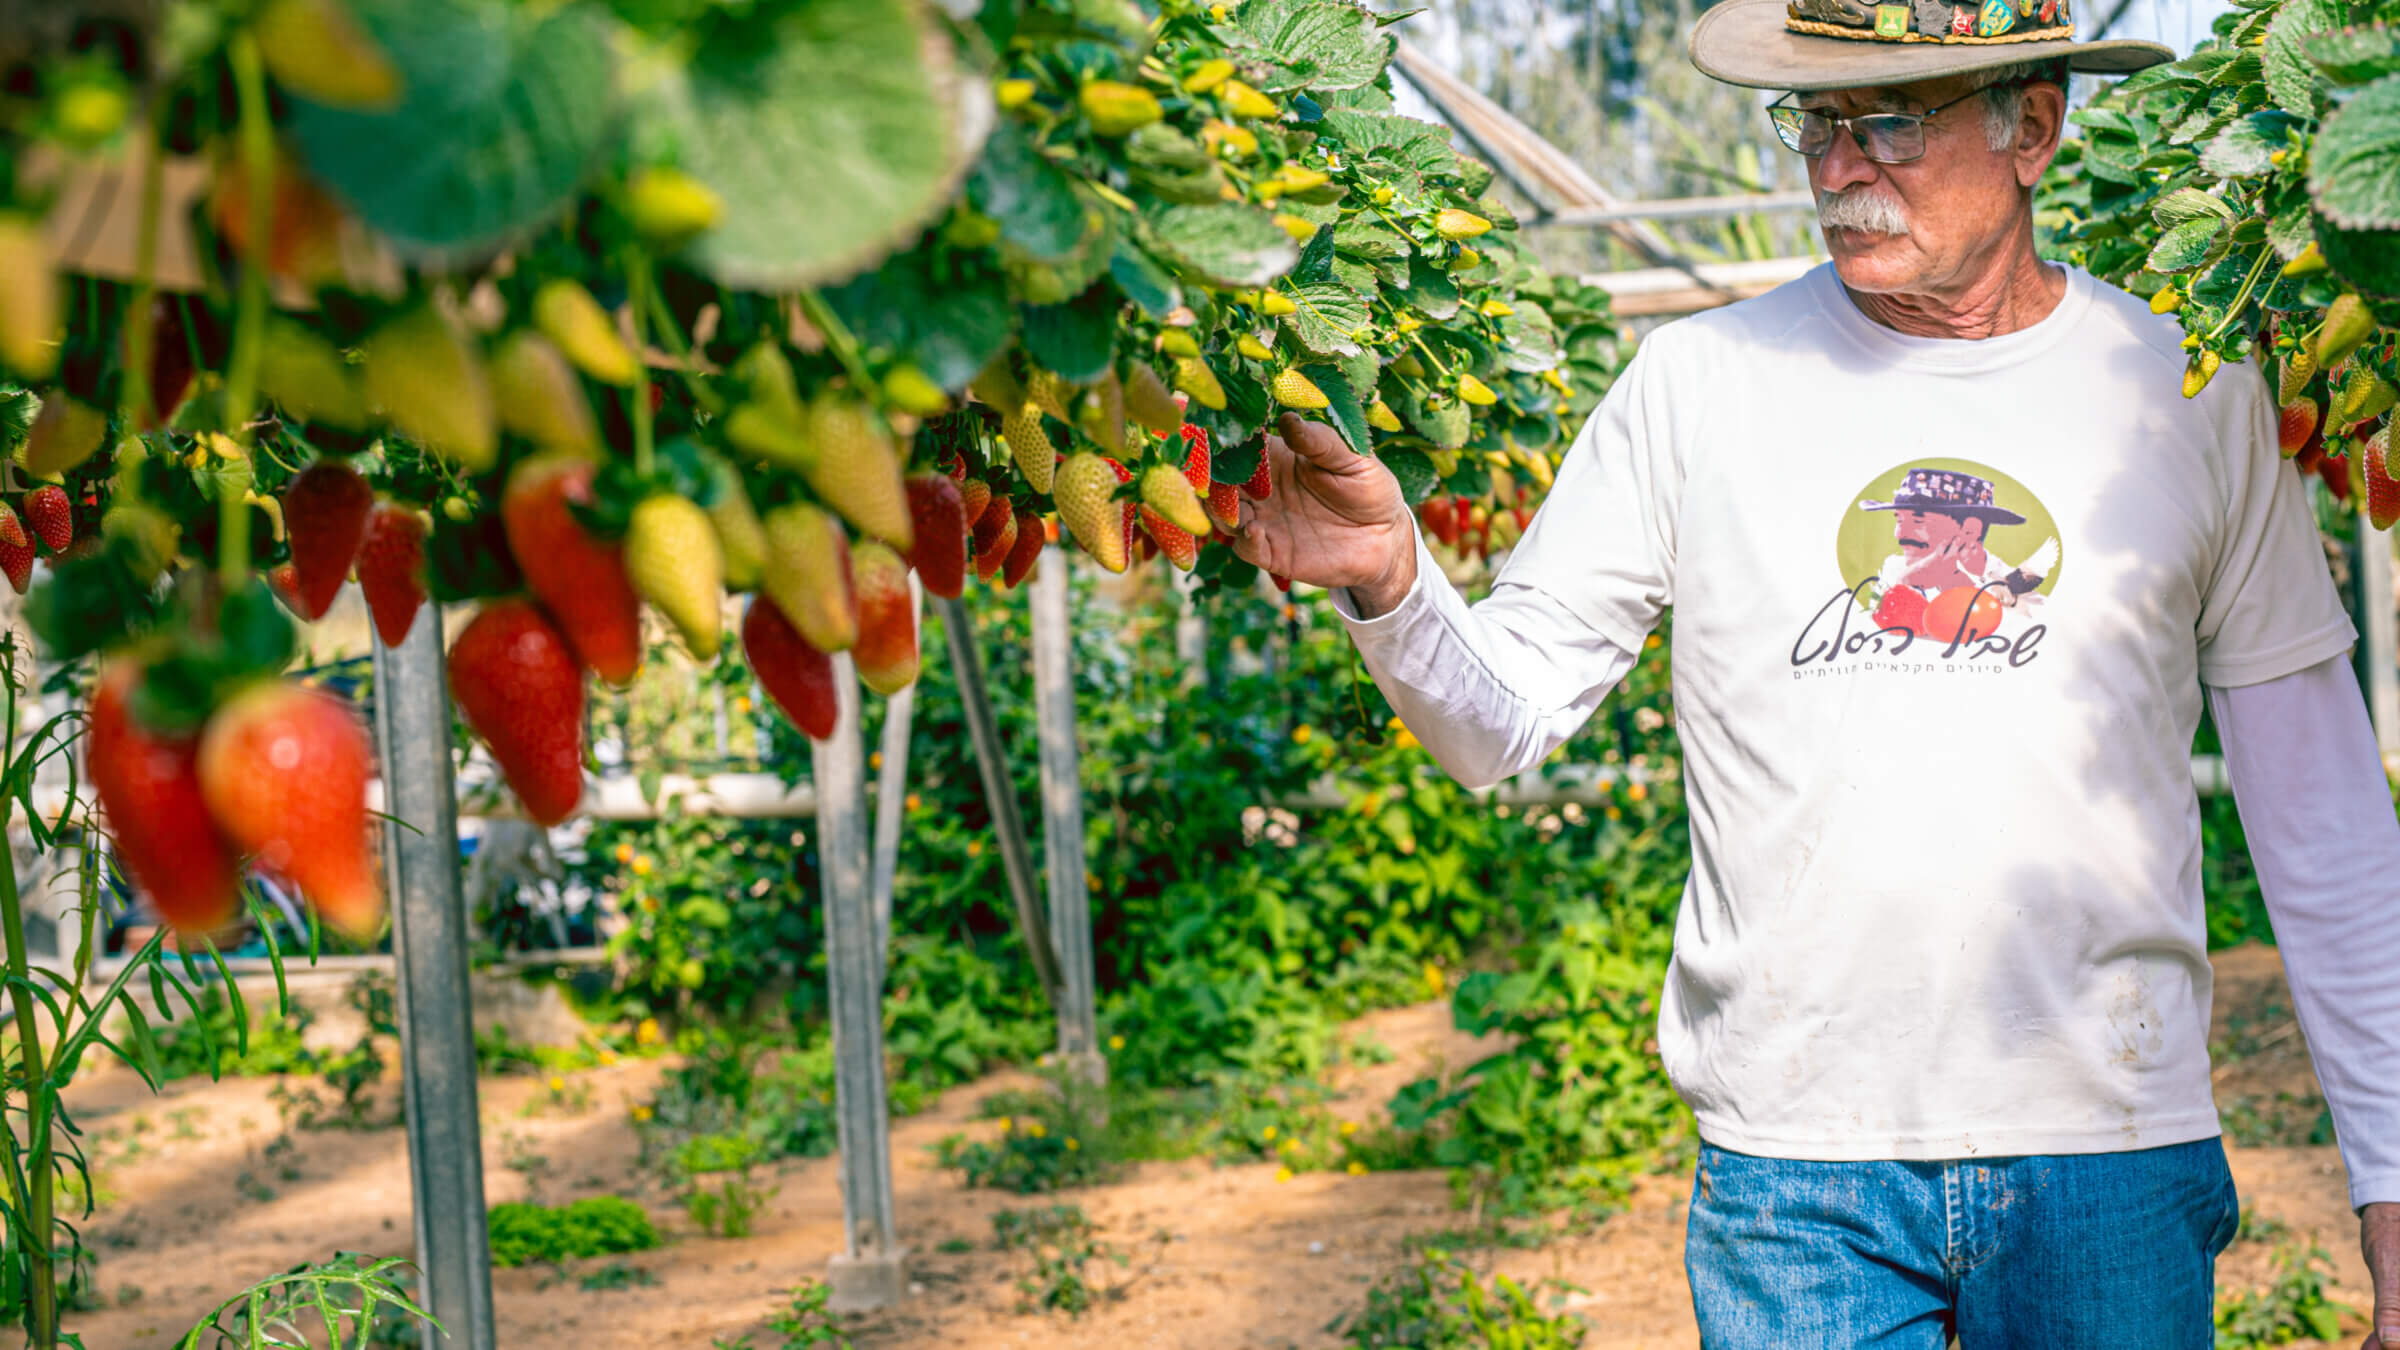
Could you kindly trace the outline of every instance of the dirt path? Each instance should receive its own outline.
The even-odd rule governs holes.
[[[1279,1350],[1340,1345],[1328,1324],[1360,1306],[1370,1283],[1405,1260],[1407,1238],[1460,1226],[1438,1173],[1306,1174],[1278,1184],[1270,1165],[1144,1164],[1114,1184],[1072,1194],[1112,1242],[1134,1253],[1131,1293],[1074,1321],[1015,1313],[1019,1257],[990,1251],[991,1214],[1028,1199],[965,1189],[932,1165],[930,1146],[947,1133],[993,1129],[972,1119],[981,1096],[1028,1082],[1008,1074],[950,1094],[931,1111],[895,1124],[896,1198],[919,1295],[899,1309],[854,1321],[861,1350],[1034,1345],[1070,1350]],[[411,1248],[405,1141],[400,1130],[292,1132],[288,1150],[269,1152],[280,1132],[272,1080],[187,1081],[154,1100],[123,1072],[76,1089],[101,1180],[104,1205],[89,1229],[105,1308],[69,1320],[95,1350],[162,1348],[206,1308],[257,1276],[342,1249],[405,1255]],[[580,1114],[548,1108],[543,1084],[524,1077],[482,1083],[487,1192],[493,1201],[621,1193],[645,1202],[669,1244],[623,1261],[656,1283],[592,1292],[542,1269],[495,1272],[500,1345],[510,1350],[706,1350],[713,1338],[751,1334],[761,1350],[781,1344],[764,1326],[780,1288],[821,1273],[842,1232],[832,1160],[785,1165],[752,1237],[732,1241],[702,1235],[641,1169],[627,1108],[653,1091],[660,1065],[635,1061],[580,1075],[591,1101]],[[1586,1290],[1568,1301],[1593,1327],[1586,1350],[1690,1346],[1695,1339],[1680,1262],[1687,1175],[1645,1181],[1629,1209],[1592,1232],[1532,1250],[1476,1254],[1476,1260],[1523,1279],[1555,1277]],[[2369,1295],[2337,1157],[2331,1146],[2233,1148],[2233,1166],[2246,1203],[2322,1242],[2335,1256],[2336,1296],[2363,1307]],[[2277,1029],[2289,1002],[2271,949],[2220,954],[2217,1039],[2247,1052],[2219,1077],[2220,1100],[2314,1094],[2300,1037]],[[1371,1015],[1363,1024],[1398,1058],[1358,1072],[1338,1110],[1363,1121],[1431,1062],[1466,1063],[1475,1046],[1450,1028],[1446,1005],[1425,1005]],[[2223,1288],[2264,1280],[2267,1248],[2245,1242],[2221,1266]]]

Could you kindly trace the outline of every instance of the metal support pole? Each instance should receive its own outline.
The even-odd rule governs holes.
[[[830,1305],[846,1311],[879,1308],[898,1302],[905,1292],[904,1257],[895,1228],[881,1016],[883,981],[871,902],[859,689],[850,657],[846,653],[833,658],[840,713],[832,739],[812,742],[812,770],[817,796],[817,851],[827,934],[828,1001],[835,1058],[837,1130],[844,1209],[845,1250],[829,1260]]]
[[[898,848],[905,812],[907,770],[917,686],[911,682],[888,699],[880,739],[881,766],[878,779],[871,876],[871,908],[875,940],[875,965],[879,975],[888,969],[887,953],[891,929]],[[910,574],[912,621],[922,633],[921,584],[913,570]]]
[[[1001,746],[969,620],[962,601],[941,598],[936,606],[942,615],[966,724],[974,749],[1018,923],[1042,985],[1055,1010],[1062,1002],[1060,966],[1046,917],[1035,899],[1034,875],[1026,837],[1004,751]],[[1045,571],[1060,570],[1055,559]]]
[[[2357,581],[2362,633],[2358,651],[2362,684],[2381,753],[2388,757],[2400,752],[2400,649],[2400,615],[2395,612],[2392,541],[2390,533],[2375,529],[2363,509],[2358,518]]]
[[[375,706],[385,798],[385,874],[393,915],[405,1115],[413,1187],[416,1258],[425,1282],[425,1304],[446,1331],[446,1340],[425,1327],[422,1341],[470,1350],[494,1350],[495,1338],[469,978],[467,919],[462,899],[451,757],[451,721],[440,610],[428,605],[397,650],[374,643]]]
[[[1106,1062],[1098,1052],[1090,912],[1076,725],[1067,557],[1061,549],[1049,546],[1033,585],[1031,601],[1033,661],[1051,929],[1056,942],[1062,980],[1061,997],[1055,1002],[1059,1055],[1068,1067],[1094,1083],[1105,1082]]]

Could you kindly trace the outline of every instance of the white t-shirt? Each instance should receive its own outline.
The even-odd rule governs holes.
[[[2271,404],[2254,370],[2227,367],[2197,400],[2180,399],[2180,332],[2134,298],[2073,270],[2057,310],[2029,329],[1980,342],[1909,338],[1865,319],[1827,266],[1760,298],[1664,326],[1651,334],[1572,447],[1550,495],[1468,629],[1420,586],[1403,611],[1354,626],[1370,667],[1441,762],[1469,780],[1520,771],[1587,716],[1670,603],[1675,613],[1671,665],[1694,852],[1660,1013],[1660,1053],[1707,1140],[1732,1149],[1803,1160],[2109,1152],[2216,1135],[2206,1050],[2210,1008],[2197,807],[2188,762],[2203,686],[2246,686],[2314,667],[2353,643],[2298,476],[2275,454]],[[1920,594],[1908,624],[1876,619],[1886,559],[1932,546],[1969,520],[1981,529],[1983,586]],[[2039,587],[2012,598],[1996,564],[2047,561]]]

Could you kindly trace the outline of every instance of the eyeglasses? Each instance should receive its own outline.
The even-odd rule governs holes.
[[[1766,109],[1780,139],[1788,148],[1810,157],[1821,156],[1831,147],[1836,128],[1846,128],[1863,155],[1873,162],[1892,164],[1907,163],[1921,158],[1926,149],[1924,122],[1941,111],[1985,92],[1981,88],[1920,113],[1878,112],[1843,118],[1818,109],[1804,109],[1779,101]]]

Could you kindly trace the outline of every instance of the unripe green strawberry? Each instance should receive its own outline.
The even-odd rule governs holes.
[[[598,458],[602,447],[593,415],[573,368],[556,346],[532,329],[518,329],[502,339],[489,360],[488,370],[497,413],[504,428],[542,448]]]
[[[498,441],[496,413],[484,367],[467,335],[439,309],[424,303],[386,322],[366,339],[364,377],[369,402],[406,436],[474,473],[486,472],[497,464]]]
[[[0,366],[29,381],[47,380],[56,370],[59,351],[57,344],[62,314],[60,291],[51,256],[39,219],[15,212],[0,212]]]
[[[991,407],[1002,412],[1019,407],[1028,401],[1028,392],[1015,375],[1008,353],[1004,351],[989,362],[970,384],[970,389],[976,398]]]
[[[1223,107],[1229,115],[1246,119],[1262,119],[1279,117],[1281,109],[1274,101],[1251,86],[1239,80],[1228,79],[1216,88]]]
[[[705,662],[716,657],[722,638],[721,600],[725,568],[717,536],[704,509],[673,493],[658,493],[643,500],[632,512],[625,539],[627,572],[635,592],[669,619],[694,657]]]
[[[1014,589],[1035,573],[1047,539],[1047,532],[1042,517],[1030,511],[1019,511],[1014,518],[1014,540],[1001,568],[1001,583],[1005,588]]]
[[[806,424],[816,457],[801,470],[815,494],[861,531],[906,550],[913,541],[913,528],[906,501],[902,464],[887,428],[864,402],[829,392],[811,403]]]
[[[1271,360],[1274,355],[1273,349],[1251,334],[1245,332],[1236,335],[1235,346],[1237,353],[1248,359],[1262,361]]]
[[[1105,137],[1121,137],[1159,120],[1164,112],[1157,98],[1145,88],[1111,80],[1092,80],[1084,83],[1078,91],[1078,102],[1095,133]]]
[[[857,638],[857,613],[850,572],[850,551],[844,530],[833,514],[808,503],[791,503],[769,512],[764,521],[768,548],[761,589],[813,648],[829,654],[848,649]]]
[[[2284,361],[2278,384],[2278,404],[2288,404],[2298,397],[2318,369],[2313,356],[2307,349],[2295,349],[2288,353]]]
[[[861,681],[872,691],[889,697],[916,680],[920,663],[917,627],[906,562],[889,546],[869,540],[853,550],[852,563],[859,613],[859,635],[852,654]]]
[[[722,216],[722,201],[718,194],[694,177],[670,166],[655,166],[635,171],[627,182],[621,205],[628,223],[653,251],[664,254],[676,251],[693,238],[713,227]]]
[[[742,591],[754,588],[760,580],[767,550],[764,530],[738,473],[721,461],[714,461],[711,470],[718,492],[706,511],[719,543],[725,571],[724,582],[729,590]]]
[[[1436,233],[1445,240],[1458,241],[1482,235],[1491,228],[1491,221],[1472,212],[1457,208],[1444,208],[1437,213],[1435,223]]]
[[[17,462],[30,475],[37,478],[53,478],[77,467],[98,450],[105,439],[109,415],[65,393],[55,391],[45,400],[17,453]]]
[[[1296,368],[1287,368],[1275,376],[1271,384],[1271,393],[1277,402],[1287,407],[1302,410],[1321,410],[1329,407],[1329,399],[1313,382]]]
[[[2176,312],[2183,306],[2184,294],[2171,284],[2162,287],[2154,293],[2150,300],[2150,309],[2153,314],[2162,315]]]
[[[2326,310],[2313,353],[2318,369],[2329,369],[2355,351],[2375,329],[2377,322],[2365,302],[2354,292],[2340,297]]]
[[[2375,417],[2400,402],[2400,390],[2396,390],[2393,384],[2371,371],[2361,368],[2354,371],[2342,390],[2342,418],[2345,423],[2358,422]]]
[[[1194,358],[1200,356],[1200,348],[1196,339],[1186,330],[1179,328],[1169,328],[1161,333],[1157,341],[1157,349],[1167,356],[1179,358]]]
[[[101,525],[102,538],[121,544],[128,567],[139,582],[146,585],[156,580],[174,560],[178,544],[179,529],[172,517],[155,507],[134,499],[122,499],[102,516]]]
[[[1057,456],[1056,447],[1043,427],[1039,410],[1030,403],[1019,407],[1003,418],[1002,433],[1020,472],[1034,492],[1043,493],[1051,492]]]
[[[754,399],[737,405],[722,422],[725,439],[734,447],[767,463],[802,470],[815,462],[816,449],[799,414],[778,408],[772,401]]]
[[[1205,61],[1190,74],[1183,78],[1182,87],[1188,94],[1203,94],[1217,88],[1236,73],[1236,67],[1232,61],[1220,58]]]
[[[741,387],[747,401],[763,405],[771,411],[783,414],[795,424],[800,421],[804,410],[794,373],[780,346],[773,339],[763,338],[749,346],[733,363],[727,372]]]
[[[554,278],[543,283],[533,297],[531,308],[534,325],[581,371],[600,383],[630,388],[640,377],[639,363],[606,312],[581,284],[569,278]]]
[[[1078,402],[1078,423],[1091,440],[1113,456],[1124,454],[1126,421],[1122,385],[1114,373],[1110,372],[1092,386]]]
[[[295,321],[276,316],[269,319],[259,347],[258,390],[290,415],[302,421],[352,432],[365,431],[370,421],[366,394],[359,374],[346,363],[340,351],[327,339]]]
[[[1463,402],[1476,406],[1489,406],[1497,402],[1497,394],[1472,374],[1461,374],[1458,386],[1459,396]]]
[[[1191,535],[1204,535],[1209,532],[1210,524],[1206,509],[1182,471],[1172,464],[1158,461],[1143,470],[1139,482],[1142,502],[1160,516]]]
[[[796,728],[813,739],[822,740],[832,737],[838,723],[838,698],[831,658],[805,640],[787,616],[780,611],[770,597],[762,594],[751,600],[742,625],[744,657],[762,687]]]
[[[1179,359],[1176,364],[1175,388],[1185,393],[1194,401],[1214,411],[1222,411],[1226,405],[1226,394],[1214,373],[1202,359],[1194,357]]]
[[[1388,404],[1379,398],[1366,408],[1366,419],[1371,427],[1382,431],[1396,433],[1404,429],[1402,424]]]
[[[931,417],[948,411],[950,404],[947,394],[919,367],[911,362],[901,362],[888,369],[881,378],[880,387],[886,399],[891,405],[920,416]]]
[[[2195,398],[2203,391],[2221,365],[2221,356],[2212,350],[2199,352],[2188,366],[2182,386],[2182,395],[2187,399]]]
[[[1036,366],[1030,370],[1025,386],[1027,397],[1041,412],[1071,426],[1075,421],[1067,405],[1074,391],[1059,375]]]
[[[1147,363],[1137,361],[1131,365],[1123,384],[1125,409],[1132,419],[1148,430],[1162,434],[1173,434],[1184,422],[1183,411],[1164,382]]]
[[[1059,467],[1053,493],[1060,521],[1083,548],[1108,571],[1122,574],[1129,564],[1122,514],[1113,497],[1119,482],[1116,469],[1105,457],[1086,452],[1071,456]]]
[[[278,83],[300,98],[333,107],[362,110],[388,109],[397,103],[402,93],[401,76],[372,37],[359,24],[342,0],[269,0],[251,22],[262,61]]]

